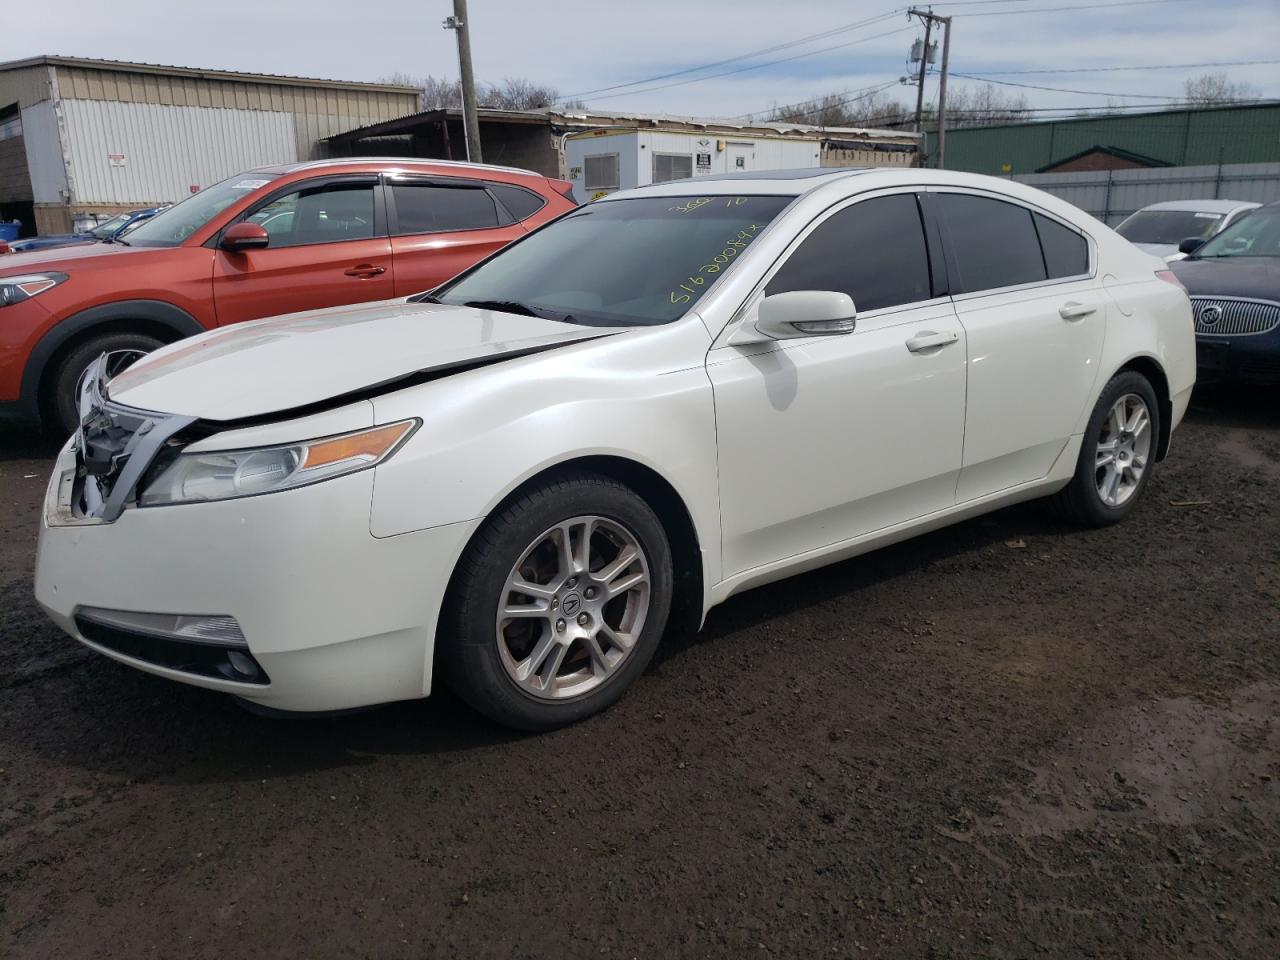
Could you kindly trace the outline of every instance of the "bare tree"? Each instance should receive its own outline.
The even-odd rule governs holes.
[[[558,91],[553,87],[522,78],[507,77],[500,84],[477,83],[477,100],[479,106],[494,109],[517,110],[530,110],[554,107],[558,99]],[[421,109],[454,108],[462,106],[460,80],[434,76],[416,77],[400,72],[382,76],[381,82],[418,87],[421,92]],[[585,105],[579,100],[566,102],[564,106],[569,109],[584,109]]]
[[[914,107],[881,92],[846,98],[839,94],[833,94],[796,104],[774,108],[767,117],[771,120],[814,124],[822,126],[893,127],[911,123],[914,119]],[[1030,104],[1025,95],[1006,93],[994,85],[986,84],[975,88],[955,86],[948,91],[948,128],[989,125],[1019,121],[1031,116]],[[923,119],[927,130],[936,127],[937,108],[935,102],[926,106]]]
[[[1259,98],[1260,90],[1251,84],[1229,80],[1227,74],[1223,72],[1202,74],[1184,81],[1184,98],[1189,102],[1200,105],[1213,105]]]

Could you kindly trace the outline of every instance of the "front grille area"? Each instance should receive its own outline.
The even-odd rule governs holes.
[[[224,645],[201,641],[184,640],[135,628],[127,628],[120,624],[88,616],[82,612],[75,617],[77,629],[84,638],[106,649],[143,662],[195,675],[252,684],[266,685],[271,681],[261,666],[242,645]]]
[[[1196,334],[1227,336],[1248,335],[1266,333],[1280,325],[1280,304],[1271,302],[1222,297],[1212,298],[1192,297],[1192,303]]]

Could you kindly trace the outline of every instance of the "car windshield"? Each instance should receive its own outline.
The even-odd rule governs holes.
[[[128,221],[130,214],[120,214],[97,226],[88,231],[91,235],[97,238],[102,239],[109,237]]]
[[[1117,227],[1117,232],[1131,242],[1172,245],[1176,246],[1184,239],[1193,237],[1201,239],[1213,236],[1225,214],[1179,210],[1149,210],[1136,212]]]
[[[437,292],[436,299],[449,304],[476,305],[591,325],[656,325],[670,322],[685,314],[717,278],[792,200],[790,196],[680,196],[606,200],[588,204],[513,245]]]
[[[1280,257],[1280,205],[1272,205],[1253,211],[1235,222],[1211,239],[1193,255],[1198,259],[1207,258],[1246,256],[1251,257]]]
[[[250,173],[228,179],[199,192],[170,207],[131,230],[128,235],[129,243],[134,246],[151,247],[165,247],[176,246],[207,224],[210,219],[251,192],[271,182],[273,178],[270,174]]]

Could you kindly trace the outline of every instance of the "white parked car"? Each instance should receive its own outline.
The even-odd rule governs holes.
[[[36,597],[62,628],[94,649],[140,669],[287,711],[328,711],[428,695],[440,674],[463,698],[502,724],[542,730],[579,719],[614,702],[646,667],[674,610],[700,616],[733,594],[1016,502],[1048,496],[1082,524],[1111,524],[1135,509],[1186,408],[1195,376],[1195,348],[1189,299],[1162,266],[1065,201],[1008,180],[924,170],[812,171],[687,179],[618,193],[562,216],[425,296],[242,323],[160,349],[110,381],[93,370],[82,385],[82,427],[62,451],[49,488],[36,574]]]
[[[1162,258],[1167,262],[1184,258],[1178,247],[1183,241],[1193,239],[1205,241],[1260,205],[1252,202],[1228,200],[1180,200],[1155,203],[1133,213],[1116,227],[1116,231],[1143,251]]]

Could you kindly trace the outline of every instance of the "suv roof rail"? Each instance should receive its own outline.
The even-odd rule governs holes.
[[[288,172],[327,166],[348,165],[368,163],[420,164],[428,165],[491,170],[537,176],[545,176],[534,171],[506,166],[472,163],[461,161],[414,157],[381,157],[372,156],[366,157],[332,158],[308,161],[285,165],[283,169]]]

